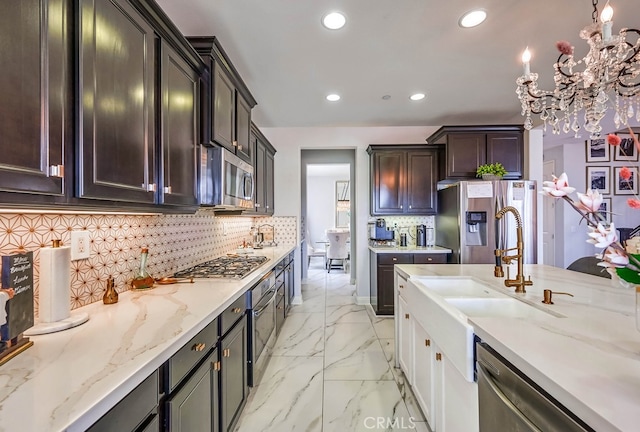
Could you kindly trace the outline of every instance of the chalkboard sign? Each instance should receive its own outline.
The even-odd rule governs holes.
[[[26,253],[7,256],[2,256],[2,265],[1,282],[3,288],[14,288],[15,292],[15,296],[10,300],[6,302],[7,323],[0,327],[0,337],[3,342],[10,341],[34,325],[34,298],[33,275],[33,252]]]

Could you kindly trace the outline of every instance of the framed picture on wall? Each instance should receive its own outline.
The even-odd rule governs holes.
[[[601,220],[603,220],[610,224],[611,223],[612,207],[611,209],[612,203],[612,198],[610,197],[605,197],[602,202],[598,211],[599,215],[600,213]]]
[[[586,169],[586,182],[587,188],[594,190],[598,190],[602,194],[611,194],[610,177],[610,167],[604,166],[588,166]]]
[[[614,193],[617,195],[637,195],[639,190],[638,185],[638,167],[614,167],[614,178],[615,184]],[[622,178],[623,169],[628,170],[630,175],[628,179]]]
[[[617,134],[621,139],[621,143],[617,146],[615,146],[615,151],[614,160],[619,161],[638,161],[638,150],[635,145],[633,139],[632,135],[628,134]]]
[[[610,162],[610,145],[606,143],[605,138],[599,138],[597,139],[593,139],[587,140],[585,145],[586,151],[586,162]]]

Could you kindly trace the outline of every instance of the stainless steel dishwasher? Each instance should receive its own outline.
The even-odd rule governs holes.
[[[530,431],[541,432],[552,432],[595,431],[578,418],[485,343],[480,342],[476,344],[480,432],[513,431],[526,432]]]

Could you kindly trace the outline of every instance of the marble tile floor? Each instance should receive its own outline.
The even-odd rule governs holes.
[[[409,431],[430,432],[429,427],[404,379],[402,372],[394,368],[394,334],[393,319],[370,316],[364,306],[355,304],[355,286],[349,284],[349,276],[342,272],[327,273],[317,259],[317,264],[312,261],[307,281],[302,286],[303,304],[293,306],[277,340],[273,355],[262,380],[252,391],[236,428],[236,432],[340,432],[363,431]]]

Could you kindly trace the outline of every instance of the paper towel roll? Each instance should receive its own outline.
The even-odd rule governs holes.
[[[70,316],[70,272],[71,264],[70,247],[46,247],[40,249],[39,305],[39,322],[44,323],[51,323],[65,319]]]

